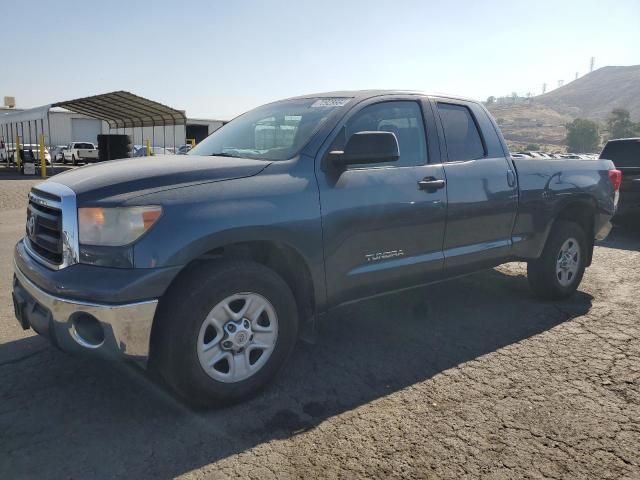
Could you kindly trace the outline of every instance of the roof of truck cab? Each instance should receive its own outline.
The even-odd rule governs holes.
[[[346,90],[327,92],[308,94],[288,98],[285,100],[312,98],[352,98],[360,100],[379,96],[396,95],[414,95],[432,97],[445,98],[475,102],[477,102],[477,100],[462,96],[439,93],[429,93],[424,91],[414,90],[394,90],[376,89],[374,90]]]

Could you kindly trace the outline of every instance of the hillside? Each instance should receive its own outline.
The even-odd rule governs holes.
[[[611,111],[615,108],[624,108],[629,110],[634,121],[640,121],[640,65],[624,67],[614,66],[601,68],[546,94],[527,99],[519,98],[512,101],[508,98],[486,106],[499,122],[508,142],[512,145],[534,143],[546,146],[546,150],[553,150],[562,146],[566,133],[565,124],[576,118],[586,118],[604,124]]]
[[[547,145],[552,150],[557,150],[562,144],[566,135],[566,130],[564,125],[573,119],[569,116],[558,112],[550,108],[533,103],[529,104],[522,104],[511,105],[497,104],[489,106],[489,110],[498,122],[506,140],[513,144],[520,143],[524,144],[533,143],[541,145]]]
[[[624,108],[629,110],[634,121],[640,121],[640,65],[634,66],[610,66],[601,68],[546,94],[534,97],[534,101],[575,118],[588,118],[595,121],[604,122],[613,108]]]

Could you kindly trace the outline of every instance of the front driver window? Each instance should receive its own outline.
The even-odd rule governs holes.
[[[394,133],[398,141],[400,154],[400,158],[394,162],[361,165],[357,168],[363,168],[385,166],[415,166],[427,164],[427,152],[424,125],[420,106],[417,102],[409,101],[390,101],[367,106],[350,118],[334,143],[332,150],[342,150],[347,140],[352,134],[363,131],[385,131]]]

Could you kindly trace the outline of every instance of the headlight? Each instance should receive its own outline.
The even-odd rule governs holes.
[[[98,207],[78,208],[79,239],[80,243],[86,245],[111,246],[122,246],[132,243],[148,230],[161,216],[162,210],[160,206],[137,206],[131,207],[99,208]]]

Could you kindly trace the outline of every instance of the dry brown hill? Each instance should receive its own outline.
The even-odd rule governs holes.
[[[496,104],[488,106],[490,111],[499,124],[506,140],[512,144],[520,143],[525,144],[532,143],[540,145],[550,145],[547,149],[556,150],[560,147],[566,136],[565,124],[573,119],[569,116],[558,112],[545,106],[533,102],[529,104]]]
[[[609,66],[601,68],[546,94],[534,97],[534,101],[575,118],[586,118],[603,123],[614,108],[625,108],[631,112],[631,116],[634,121],[640,121],[640,65],[632,66]]]
[[[512,101],[508,98],[487,106],[496,119],[498,119],[505,137],[511,145],[533,143],[546,146],[549,151],[562,146],[566,133],[565,124],[576,118],[586,118],[604,124],[611,111],[615,108],[624,108],[629,110],[634,121],[640,121],[640,65],[633,66],[613,66],[601,68],[549,93],[528,99],[517,99]]]

